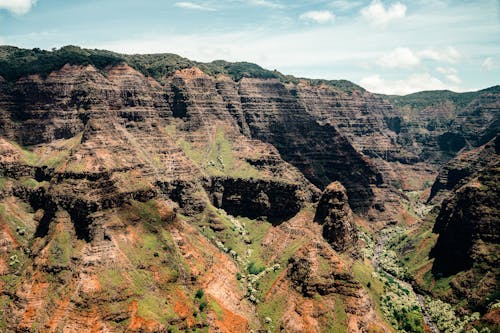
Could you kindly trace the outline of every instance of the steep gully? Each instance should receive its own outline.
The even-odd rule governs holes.
[[[379,264],[380,260],[379,260],[386,246],[387,234],[381,233],[377,240],[372,261],[375,271],[380,271],[394,279],[399,284],[405,288],[413,293],[418,301],[425,325],[428,327],[430,333],[440,333],[440,331],[426,310],[426,307],[424,301],[424,295],[417,293],[411,284],[398,278],[398,277],[383,269],[381,265]]]

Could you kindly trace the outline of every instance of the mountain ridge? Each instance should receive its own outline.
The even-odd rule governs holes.
[[[435,284],[449,292],[450,284],[438,276],[440,263],[450,235],[460,232],[461,221],[442,212],[439,242],[431,231],[439,210],[455,211],[454,200],[427,202],[433,181],[435,190],[446,188],[455,166],[476,169],[478,164],[468,162],[486,139],[497,133],[500,97],[495,89],[480,94],[465,106],[450,100],[419,107],[396,106],[381,96],[348,85],[342,89],[317,80],[282,81],[275,77],[245,77],[263,75],[260,67],[216,62],[211,75],[177,57],[170,67],[147,56],[142,61],[161,81],[101,51],[92,52],[69,46],[55,59],[45,51],[10,49],[23,55],[7,69],[11,75],[41,67],[41,72],[10,81],[0,80],[0,310],[0,329],[16,331],[78,331],[90,327],[99,332],[219,331],[224,332],[387,332],[398,331],[425,332],[430,323],[425,311],[434,311],[433,302],[449,301],[456,311],[445,316],[452,325],[463,327],[479,316],[460,297],[448,298],[432,291],[437,298],[420,304],[410,284],[401,280],[414,268],[425,274],[422,290]],[[489,302],[492,294],[480,291],[477,296],[482,316],[495,313]],[[486,218],[475,234],[483,234],[491,221]],[[437,245],[436,259],[429,258],[430,247]],[[73,56],[83,64],[66,63]],[[407,268],[407,261],[419,265]]]
[[[125,54],[99,49],[87,49],[72,45],[68,45],[50,51],[37,48],[31,49],[26,49],[8,45],[0,45],[0,63],[4,66],[15,59],[23,61],[24,71],[16,66],[12,70],[0,69],[0,76],[14,81],[24,75],[45,73],[46,76],[52,71],[58,69],[67,63],[76,65],[80,64],[91,64],[100,69],[123,62],[127,63],[144,74],[161,81],[161,75],[170,75],[176,70],[196,66],[209,75],[227,74],[237,81],[244,77],[253,78],[275,78],[285,83],[290,82],[296,83],[301,80],[305,80],[313,84],[327,84],[348,92],[356,89],[364,92],[364,88],[350,81],[343,79],[330,80],[299,77],[283,74],[278,71],[265,69],[257,64],[244,61],[238,62],[230,62],[223,60],[214,60],[210,62],[202,62],[194,61],[173,53]],[[457,98],[464,97],[468,100],[472,100],[471,96],[477,97],[478,94],[488,92],[498,92],[500,86],[496,85],[475,91],[461,92],[455,92],[447,90],[438,90],[422,91],[405,95],[398,95],[376,94],[393,102],[399,98],[403,98],[405,104],[409,104],[414,97],[423,97],[429,94],[453,95]],[[42,61],[37,57],[42,57],[43,61],[49,62],[57,58],[56,62],[47,69],[40,71],[38,63]],[[167,71],[161,71],[157,66],[165,67]]]

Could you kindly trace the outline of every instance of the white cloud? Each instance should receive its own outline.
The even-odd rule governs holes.
[[[396,80],[388,80],[384,79],[378,74],[362,78],[360,81],[361,86],[372,92],[387,94],[404,95],[420,91],[431,90],[441,90],[448,89],[456,91],[460,91],[461,89],[455,86],[446,84],[437,78],[427,73],[421,74],[413,74],[404,79]]]
[[[425,58],[437,61],[442,61],[452,63],[456,63],[462,57],[459,51],[452,47],[449,47],[443,50],[427,49],[426,49],[418,53],[418,54],[421,58]]]
[[[387,9],[384,5],[380,0],[373,0],[370,5],[361,9],[361,15],[372,24],[376,26],[385,26],[390,22],[396,20],[404,18],[406,14],[407,7],[399,2],[393,3]]]
[[[462,56],[454,47],[448,47],[441,50],[431,49],[426,49],[417,52],[405,47],[399,47],[388,53],[386,53],[375,62],[380,66],[388,68],[407,68],[417,66],[424,60],[431,60],[439,62],[452,63],[458,62]]]
[[[215,11],[215,9],[210,7],[205,6],[191,2],[177,2],[173,5],[180,8],[196,10],[209,11]]]
[[[15,14],[20,15],[28,13],[33,5],[38,1],[36,0],[0,0],[0,9],[5,9]]]
[[[489,57],[488,57],[486,58],[485,58],[481,65],[481,68],[486,71],[491,71],[499,67],[496,63],[495,65],[493,58]]]
[[[363,2],[359,1],[338,0],[337,0],[330,3],[330,6],[336,9],[341,11],[345,11],[358,7],[362,5],[362,3]]]
[[[284,8],[284,6],[283,5],[272,1],[266,0],[249,0],[248,2],[253,5],[270,8]]]
[[[215,59],[223,59],[229,61],[247,61],[256,63],[268,69],[276,69],[284,73],[303,77],[333,79],[346,79],[358,82],[365,77],[376,74],[387,80],[404,79],[409,73],[397,78],[399,68],[394,69],[378,67],[377,62],[385,53],[389,53],[398,47],[407,47],[420,58],[420,65],[411,68],[416,73],[429,73],[454,90],[456,85],[463,89],[478,88],[498,84],[493,71],[480,73],[480,66],[486,56],[491,56],[498,65],[500,60],[494,57],[498,52],[498,43],[491,43],[491,31],[498,31],[498,17],[475,19],[471,23],[469,17],[479,17],[483,11],[472,5],[467,8],[467,15],[463,14],[465,10],[453,7],[442,13],[429,12],[424,14],[416,12],[395,29],[372,29],[364,19],[342,20],[338,17],[335,21],[334,32],[331,24],[316,24],[300,30],[288,29],[275,29],[275,25],[258,28],[251,26],[239,27],[225,31],[186,32],[160,33],[141,33],[99,40],[82,45],[91,48],[102,48],[125,53],[158,53],[165,52],[176,53],[191,59],[201,61],[211,61]],[[448,46],[456,46],[462,56],[456,64],[420,57],[420,51],[426,51],[435,58],[442,58],[441,53],[451,53]],[[41,40],[49,49],[54,43],[46,42],[46,38],[30,38],[21,35],[14,37],[6,37],[6,43],[20,44],[31,47],[39,46]],[[449,81],[434,69],[438,66],[458,68],[463,83],[458,85]],[[477,73],[466,70],[469,59],[477,59]],[[207,0],[197,0],[202,4],[214,3]],[[248,0],[234,0],[235,2],[248,4]],[[471,24],[477,20],[485,24]],[[70,42],[55,44],[56,47]]]
[[[300,20],[313,22],[323,24],[331,22],[333,22],[335,18],[335,15],[331,12],[327,10],[323,10],[325,11],[309,11],[304,13],[299,16]]]
[[[458,75],[458,71],[454,68],[450,67],[438,67],[437,66],[436,71],[444,75],[447,80],[453,83],[458,84],[462,82],[462,81]]]
[[[420,59],[411,49],[399,47],[391,52],[382,56],[376,63],[383,67],[394,68],[405,68],[415,66],[420,63]]]
[[[351,44],[356,48],[349,47],[343,48],[339,47],[344,39],[348,36],[347,40],[359,41],[359,34],[352,30],[350,26],[337,28],[339,35],[332,36],[330,25],[319,25],[301,32],[291,31],[271,34],[266,31],[249,30],[237,31],[215,34],[211,33],[197,34],[145,34],[124,39],[83,45],[84,47],[106,49],[124,53],[160,53],[165,52],[176,53],[196,61],[212,61],[216,59],[223,59],[229,61],[247,61],[257,63],[263,67],[281,70],[288,74],[310,77],[327,78],[347,78],[335,69],[336,66],[345,66],[354,64],[369,63],[377,53],[368,51],[362,47],[369,41],[365,40]],[[308,70],[296,70],[309,65],[313,62],[313,66],[323,68],[320,74],[312,73]],[[332,43],[324,43],[325,39]]]

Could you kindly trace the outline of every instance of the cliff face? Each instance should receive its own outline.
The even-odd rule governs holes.
[[[314,220],[323,225],[323,237],[332,244],[333,248],[339,251],[344,251],[355,246],[358,239],[357,229],[354,223],[352,211],[349,206],[345,189],[339,182],[334,182],[327,186],[319,201]]]
[[[484,308],[495,288],[491,287],[499,280],[498,262],[500,226],[499,187],[500,182],[498,169],[500,165],[500,160],[497,149],[498,137],[490,142],[474,151],[462,153],[443,169],[433,188],[450,189],[441,206],[433,231],[439,234],[436,244],[432,250],[431,256],[435,258],[432,268],[433,274],[439,277],[454,275],[451,284],[456,300],[466,296],[472,307]]]
[[[324,187],[334,180],[341,180],[353,197],[351,204],[355,210],[366,212],[369,208],[374,196],[371,187],[382,183],[382,177],[371,162],[354,149],[352,145],[333,126],[318,124],[314,118],[306,112],[301,100],[277,80],[248,79],[244,77],[238,84],[223,77],[216,80],[201,72],[193,70],[187,79],[174,76],[171,82],[174,91],[180,92],[187,102],[182,118],[187,119],[191,130],[200,123],[207,120],[207,116],[222,120],[227,120],[238,126],[238,131],[248,137],[268,143],[275,147],[284,160],[298,168],[307,179],[317,186]],[[356,177],[352,177],[353,172]]]
[[[102,66],[68,64],[38,74],[21,67],[26,75],[0,80],[0,307],[5,315],[0,318],[0,329],[19,331],[76,331],[91,328],[98,332],[161,332],[173,330],[322,332],[347,328],[348,333],[389,331],[377,312],[371,295],[352,274],[352,258],[337,253],[351,250],[357,242],[356,217],[368,230],[391,221],[395,223],[407,197],[398,189],[425,189],[424,181],[436,173],[438,163],[451,157],[459,148],[448,149],[438,139],[445,133],[459,133],[471,147],[481,144],[496,128],[497,95],[494,91],[471,100],[466,109],[441,110],[439,126],[432,125],[432,107],[410,111],[351,84],[288,79],[254,65],[241,72],[225,62],[199,65],[176,56],[176,66],[156,70],[146,59],[113,55],[113,62]],[[447,246],[453,246],[472,263],[483,254],[481,244],[496,244],[495,212],[485,214],[486,208],[497,200],[489,191],[497,183],[490,145],[469,152],[477,162],[470,169],[483,168],[486,174],[466,174],[479,180],[454,181],[454,166],[467,155],[460,155],[441,173],[433,194],[452,189],[456,196],[445,203],[436,228],[441,234],[436,250],[436,267],[448,259]],[[456,235],[462,236],[461,249],[454,241]],[[474,142],[474,130],[485,134]]]
[[[500,151],[500,140],[498,136],[497,137],[484,145],[469,151],[465,151],[444,165],[441,169],[432,187],[429,200],[432,201],[438,202],[440,197],[442,198],[444,195],[458,186],[463,182],[468,180],[472,175],[485,168],[496,160]]]
[[[220,178],[214,177],[206,187],[211,197],[214,206],[223,209],[230,214],[234,216],[245,216],[253,219],[258,218],[267,218],[270,222],[279,223],[288,220],[297,214],[301,208],[301,204],[310,200],[310,194],[301,190],[297,184],[287,184],[282,182],[278,182],[262,180],[251,180],[228,178]]]
[[[224,76],[212,77],[195,68],[180,70],[160,84],[124,64],[108,68],[104,72],[91,66],[68,65],[44,78],[33,74],[14,83],[1,82],[0,91],[1,204],[2,238],[0,269],[2,280],[3,327],[18,331],[29,331],[33,329],[73,331],[92,327],[97,331],[164,331],[168,329],[206,328],[228,332],[280,327],[290,331],[325,331],[334,324],[327,314],[341,307],[352,331],[361,331],[380,322],[369,297],[348,272],[348,268],[323,239],[311,213],[302,210],[320,197],[317,187],[339,178],[344,179],[353,196],[353,206],[361,212],[369,210],[375,193],[370,189],[382,184],[382,178],[374,166],[331,126],[318,124],[284,85],[274,80],[246,79],[236,82]],[[320,247],[322,260],[331,261],[331,273],[342,278],[323,291],[317,290],[327,301],[313,300],[314,294],[298,292],[288,264],[299,246]],[[280,300],[286,294],[288,301],[272,314],[272,323],[267,321],[266,307],[276,306],[267,293],[275,293]],[[312,280],[319,272],[315,269],[301,274]],[[243,287],[246,282],[252,286],[246,294]],[[32,146],[30,152],[16,144]],[[349,176],[352,172],[360,176],[358,181]]]
[[[390,161],[398,160],[408,162],[416,159],[417,157],[397,143],[397,136],[400,130],[398,126],[392,126],[391,118],[395,113],[394,107],[388,101],[369,93],[358,90],[349,93],[325,84],[313,85],[302,82],[294,88],[308,112],[321,124],[327,124],[333,126],[349,140],[357,150],[372,158],[380,158]]]
[[[495,170],[498,166],[498,161],[490,167],[484,170],[476,178],[457,189],[449,198],[444,201],[434,229],[440,236],[434,249],[435,262],[434,260],[434,271],[448,275],[471,268],[473,260],[485,264],[494,264],[498,258],[494,258],[492,262],[486,258],[479,258],[481,251],[479,251],[480,243],[484,246],[488,244],[498,244],[500,227],[498,222],[499,218],[498,205],[498,175]],[[460,262],[452,259],[461,258]],[[485,256],[489,254],[482,252]]]
[[[438,166],[454,157],[462,149],[468,150],[484,144],[496,136],[499,129],[500,90],[496,86],[481,91],[461,94],[453,93],[449,91],[423,92],[405,96],[386,96],[394,105],[394,112],[387,125],[398,125],[394,128],[398,133],[397,142],[407,148],[412,147],[413,152],[417,155],[418,159]]]

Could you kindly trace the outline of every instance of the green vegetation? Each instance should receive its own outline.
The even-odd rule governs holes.
[[[17,142],[11,141],[8,142],[11,144],[21,152],[23,160],[28,164],[31,165],[35,165],[38,160],[38,156],[27,148],[20,145]],[[1,71],[1,59],[0,61],[0,73]],[[0,49],[2,48],[0,45]]]
[[[165,304],[165,299],[156,295],[151,294],[147,292],[138,302],[137,315],[147,320],[154,320],[159,322],[163,324],[167,324],[170,319],[174,319],[176,317],[171,316],[175,312],[171,309],[167,309],[170,307]]]
[[[434,322],[441,332],[446,333],[461,332],[467,323],[473,321],[478,320],[480,316],[477,312],[472,314],[469,316],[465,316],[462,318],[457,317],[451,305],[442,301],[438,299],[432,299],[429,297],[425,297],[425,304],[426,310],[429,314]]]
[[[500,85],[474,92],[458,93],[446,90],[436,91],[427,91],[419,92],[403,96],[391,95],[380,95],[388,100],[397,107],[410,107],[414,109],[423,109],[429,106],[441,105],[445,103],[450,102],[457,107],[462,108],[466,106],[474,99],[480,95],[487,92],[500,92]]]
[[[347,315],[343,301],[341,298],[337,297],[335,300],[335,306],[334,317],[332,325],[330,329],[331,332],[336,332],[340,333],[347,332]]]
[[[273,332],[278,331],[279,325],[276,326],[275,323],[279,323],[279,322],[283,315],[285,311],[287,304],[287,300],[285,296],[281,295],[270,298],[265,302],[259,303],[257,306],[257,311],[260,318],[264,319],[267,317],[271,319],[271,323],[266,327]]]
[[[298,239],[290,244],[279,256],[275,257],[276,253],[268,253],[262,245],[262,241],[272,225],[267,222],[253,220],[246,218],[230,216],[222,210],[209,206],[205,214],[198,219],[201,232],[221,250],[231,256],[240,269],[235,276],[241,288],[246,291],[246,298],[257,306],[258,317],[268,330],[275,331],[280,326],[273,324],[279,322],[286,308],[286,299],[282,296],[267,298],[265,296],[275,282],[285,269],[288,260],[302,245],[302,240]],[[209,227],[216,222],[218,226],[215,230]],[[273,258],[271,262],[269,258]]]
[[[121,288],[122,285],[124,281],[121,272],[117,269],[105,269],[99,276],[99,281],[103,289],[103,290],[107,290],[116,291]]]
[[[231,63],[223,61],[216,61],[209,63],[200,63],[192,61],[174,54],[125,55],[103,50],[91,49],[85,49],[75,46],[66,46],[56,50],[48,51],[36,48],[30,50],[7,46],[1,46],[0,51],[0,75],[6,79],[11,81],[30,74],[38,74],[45,76],[67,64],[78,65],[92,65],[102,71],[105,67],[126,63],[143,73],[160,81],[165,77],[177,70],[197,66],[209,75],[225,74],[231,76],[234,80],[239,80],[244,77],[263,78],[285,78],[278,72],[266,70],[255,64],[243,62],[237,63]]]
[[[407,231],[406,227],[397,226],[385,228],[379,232],[378,246],[375,246],[375,241],[371,235],[361,231],[361,237],[365,242],[366,249],[362,252],[365,258],[364,262],[356,261],[352,267],[354,275],[370,294],[377,304],[377,309],[382,313],[384,318],[396,329],[401,332],[424,332],[424,324],[423,315],[417,297],[410,285],[394,277],[404,278],[407,274],[406,269],[401,262],[395,250],[399,244],[407,239]],[[373,259],[375,256],[381,270],[374,271],[368,260]],[[378,248],[382,244],[383,248],[380,252]]]
[[[118,172],[113,173],[113,180],[117,182],[117,187],[121,190],[131,192],[146,191],[150,189],[152,185],[142,178],[138,177],[134,172],[128,171]]]
[[[365,262],[357,261],[352,265],[352,270],[355,277],[364,287],[365,285],[368,292],[369,292],[373,300],[375,300],[378,309],[380,310],[380,300],[384,292],[384,285],[374,272],[372,266]]]
[[[67,161],[75,147],[81,142],[82,134],[80,134],[66,140],[62,140],[56,144],[58,149],[47,149],[47,147],[39,147],[37,151],[39,155],[39,159],[36,164],[43,166],[48,166],[54,168],[60,166],[63,162]]]
[[[392,326],[400,331],[411,332],[423,332],[423,319],[422,310],[424,310],[440,330],[447,333],[463,331],[467,324],[478,319],[480,314],[464,315],[458,316],[451,305],[437,298],[448,295],[450,291],[450,282],[456,277],[437,278],[431,274],[432,261],[429,257],[430,249],[435,245],[436,237],[432,232],[432,225],[435,218],[434,214],[428,214],[422,222],[411,228],[399,226],[387,228],[381,231],[380,235],[383,239],[384,249],[379,258],[379,263],[383,271],[372,273],[371,277],[376,279],[369,281],[367,274],[355,264],[353,268],[355,275],[363,284],[370,285],[367,289],[373,293],[374,299],[379,295],[381,308],[385,318],[389,320]],[[431,292],[434,298],[426,297],[422,309],[410,285],[395,278],[394,276],[401,278],[411,278],[421,286]],[[376,280],[383,282],[383,291],[375,284]]]
[[[276,71],[270,71],[263,68],[255,64],[246,62],[242,62],[232,63],[225,61],[221,60],[217,60],[210,63],[197,63],[197,66],[203,71],[210,75],[224,74],[230,76],[233,80],[238,81],[244,78],[285,78],[282,74]]]
[[[361,253],[363,258],[371,260],[372,259],[374,255],[375,245],[375,241],[373,236],[374,235],[370,233],[365,231],[360,228],[358,228],[358,234],[360,238],[360,239],[364,241],[365,245],[361,250]]]
[[[131,202],[132,207],[134,211],[143,222],[146,222],[146,226],[150,227],[153,226],[157,226],[161,224],[161,218],[158,210],[156,201],[153,199],[146,202],[141,202],[133,200]]]
[[[233,150],[233,145],[230,139],[227,137],[223,128],[218,128],[213,138],[209,138],[205,146],[195,146],[182,138],[177,138],[177,142],[187,156],[193,161],[199,165],[201,169],[205,170],[209,175],[222,176],[226,175],[238,178],[250,178],[259,176],[259,171],[242,159],[235,158]],[[175,129],[170,126],[165,130],[172,138],[176,137]]]
[[[250,274],[257,275],[264,271],[265,269],[265,267],[256,265],[254,262],[251,262],[248,266],[248,273]]]
[[[208,305],[210,309],[211,310],[216,314],[218,319],[221,320],[224,318],[224,311],[220,305],[212,298],[211,297],[208,301]]]
[[[43,185],[43,183],[36,180],[32,178],[26,177],[22,179],[21,180],[21,184],[29,188],[35,189]]]
[[[161,227],[158,210],[154,201],[142,202],[132,202],[131,206],[127,206],[117,215],[122,219],[130,221],[141,221],[137,230],[137,241],[132,243],[125,240],[119,240],[118,244],[130,263],[129,269],[126,273],[129,277],[128,282],[123,284],[128,293],[144,298],[146,312],[157,312],[156,316],[160,318],[176,316],[169,311],[165,314],[157,311],[163,311],[164,307],[154,310],[153,306],[146,305],[165,301],[154,287],[158,286],[167,291],[178,279],[180,272],[190,272],[184,260],[176,250],[172,237],[168,231]],[[120,277],[111,272],[100,278],[115,286],[117,291],[121,290]]]
[[[354,83],[347,80],[331,80],[313,79],[309,79],[310,84],[315,85],[328,85],[350,94],[354,92],[355,91],[359,91],[363,92],[367,90],[358,85]]]
[[[269,222],[257,221],[242,217],[235,218],[229,215],[222,210],[210,206],[208,209],[208,214],[200,219],[200,224],[203,234],[210,239],[212,239],[217,247],[233,256],[240,265],[246,267],[251,261],[257,266],[264,266],[261,242],[271,226]],[[209,227],[210,213],[216,219],[222,223],[225,228],[223,230],[215,232]]]
[[[77,65],[91,65],[104,72],[107,67],[124,63],[128,64],[145,75],[152,77],[160,82],[177,70],[188,68],[196,66],[208,75],[215,76],[221,74],[227,75],[237,82],[243,78],[259,78],[268,79],[273,78],[285,83],[297,83],[299,79],[289,75],[285,75],[275,70],[267,70],[255,64],[246,62],[239,62],[233,63],[221,60],[217,60],[209,63],[203,63],[190,60],[177,55],[168,53],[143,55],[139,54],[127,55],[104,50],[92,49],[86,49],[71,45],[49,51],[37,48],[31,49],[23,49],[11,46],[0,46],[0,76],[9,81],[15,81],[21,77],[33,74],[39,74],[44,77],[48,75],[53,71],[58,70],[66,64]],[[312,84],[326,84],[349,93],[358,90],[364,91],[364,89],[346,80],[308,80]]]
[[[0,223],[4,223],[6,221],[16,241],[23,245],[27,245],[28,241],[35,230],[35,223],[33,220],[33,216],[31,208],[28,204],[18,201],[13,202],[0,202]]]
[[[90,64],[100,69],[123,62],[123,58],[113,52],[98,50],[87,50],[74,46],[65,46],[58,50],[50,51],[41,50],[37,48],[31,50],[14,47],[2,46],[0,49],[0,75],[7,80],[12,81],[24,76],[31,74],[39,74],[46,77],[51,72],[59,69],[66,64],[72,64],[85,65]]]
[[[393,258],[393,264],[402,266],[401,271],[405,273],[405,276],[410,277],[421,286],[428,290],[433,292],[437,296],[439,295],[444,296],[450,291],[450,287],[449,283],[453,277],[440,278],[433,276],[431,270],[433,259],[431,259],[429,254],[437,239],[437,235],[432,233],[433,215],[430,215],[414,228],[406,231],[404,236],[398,239],[397,238],[388,243],[393,254],[397,254],[398,258]]]
[[[422,333],[424,332],[423,325],[423,316],[417,299],[410,286],[403,285],[389,275],[382,272],[378,274],[378,276],[384,284],[385,293],[381,300],[382,310],[386,319],[390,320],[391,325],[401,331],[409,332]]]
[[[209,304],[205,301],[201,301],[203,302],[200,302],[199,308],[200,312],[203,312],[206,308],[208,305]]]
[[[65,167],[65,171],[75,173],[82,173],[86,171],[87,166],[84,161],[80,161],[72,160],[70,159],[66,165]]]
[[[196,291],[195,298],[199,299],[203,298],[204,294],[204,293],[203,289],[199,289]]]
[[[1,190],[5,189],[8,179],[4,177],[0,177],[0,190]]]
[[[71,260],[72,251],[73,247],[71,243],[71,236],[68,231],[64,229],[57,233],[52,241],[50,248],[49,264],[52,266],[61,267],[66,267],[70,264]]]
[[[0,329],[6,331],[7,319],[2,313],[6,313],[5,308],[13,301],[9,295],[14,295],[16,291],[24,281],[26,277],[24,273],[25,269],[32,265],[32,260],[29,255],[28,244],[34,230],[34,224],[31,218],[28,208],[29,206],[16,201],[7,200],[0,202],[0,225],[6,228],[10,229],[10,233],[15,239],[15,241],[21,246],[10,249],[7,245],[7,249],[11,251],[0,253],[2,261],[7,264],[3,272],[0,276],[0,284],[4,293],[0,297]]]
[[[378,258],[379,264],[382,268],[384,270],[397,277],[402,279],[407,276],[407,269],[400,260],[397,253],[394,249],[396,247],[407,238],[407,228],[399,226],[395,226],[395,227],[383,229],[380,233],[380,237],[385,238],[385,248]]]

